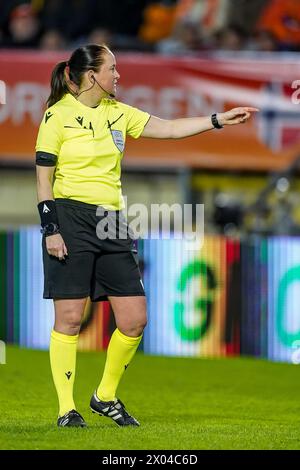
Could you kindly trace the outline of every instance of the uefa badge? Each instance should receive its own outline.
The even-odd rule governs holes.
[[[112,130],[111,128],[111,132],[114,143],[120,152],[123,152],[125,144],[122,131],[116,130]]]

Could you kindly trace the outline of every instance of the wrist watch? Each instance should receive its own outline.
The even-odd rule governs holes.
[[[217,117],[217,114],[215,113],[211,115],[211,121],[214,127],[215,128],[219,129],[223,128],[223,126],[219,124]]]
[[[59,228],[59,226],[55,223],[51,223],[53,222],[49,223],[40,229],[41,233],[45,235],[46,237],[49,236],[59,233],[60,233]]]

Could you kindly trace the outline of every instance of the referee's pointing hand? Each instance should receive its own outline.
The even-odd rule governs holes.
[[[66,246],[62,237],[60,234],[55,234],[50,236],[46,237],[46,243],[47,251],[49,255],[57,257],[60,260],[64,260],[65,258],[68,254]]]
[[[251,112],[252,113],[260,112],[258,108],[248,107],[237,107],[239,108],[234,108],[229,111],[222,113],[218,113],[218,121],[222,126],[227,125],[233,125],[247,122],[251,116]]]

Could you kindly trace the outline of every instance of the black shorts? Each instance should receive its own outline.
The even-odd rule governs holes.
[[[107,296],[144,296],[145,294],[138,263],[138,256],[134,241],[128,234],[128,228],[122,211],[102,211],[103,215],[96,215],[97,206],[67,199],[56,199],[56,206],[61,234],[68,250],[68,255],[64,260],[60,260],[56,257],[49,255],[46,249],[45,239],[43,235],[44,291],[43,298],[64,299],[81,298],[90,296],[92,301],[107,300]],[[97,236],[96,229],[98,222],[102,225],[109,217],[116,221],[115,230],[116,235],[106,239],[102,239]],[[124,237],[124,226],[126,234]]]

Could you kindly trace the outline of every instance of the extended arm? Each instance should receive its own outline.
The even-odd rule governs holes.
[[[145,137],[167,139],[178,139],[194,135],[213,129],[214,127],[211,121],[211,116],[190,118],[186,118],[171,120],[166,120],[153,116],[152,115],[140,136]],[[247,107],[239,107],[226,112],[217,114],[217,120],[221,126],[245,123],[251,117],[251,113],[259,111],[257,108]]]

